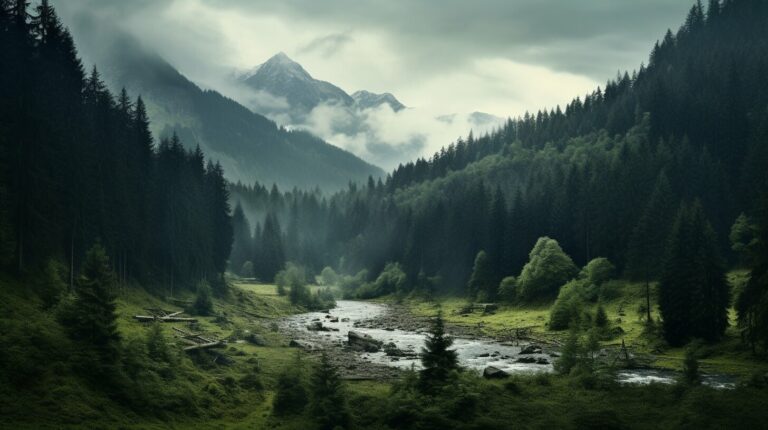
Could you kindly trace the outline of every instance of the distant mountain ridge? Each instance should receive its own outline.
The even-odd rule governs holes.
[[[188,147],[199,145],[211,156],[220,160],[228,180],[245,182],[276,183],[282,187],[320,188],[332,191],[346,186],[350,181],[363,182],[370,176],[379,177],[383,175],[383,170],[305,131],[286,130],[267,118],[212,90],[203,90],[189,80],[160,56],[143,48],[134,40],[121,36],[114,39],[107,49],[98,50],[95,60],[109,85],[116,89],[124,87],[134,94],[140,94],[145,99],[156,136],[167,136],[175,131]],[[297,78],[306,73],[299,65],[295,70]],[[262,67],[262,75],[269,67]]]
[[[235,74],[236,80],[254,90],[268,93],[272,96],[285,99],[289,106],[287,110],[292,121],[299,123],[316,107],[322,104],[329,104],[356,110],[362,110],[376,108],[384,104],[388,105],[396,112],[406,107],[390,93],[378,94],[364,90],[358,91],[350,95],[334,84],[313,78],[301,65],[290,58],[283,52],[279,52],[263,63],[244,73]],[[254,110],[266,115],[281,113],[285,113],[286,109],[277,109],[265,106],[251,106]]]

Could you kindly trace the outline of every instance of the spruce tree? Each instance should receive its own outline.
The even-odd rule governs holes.
[[[652,323],[650,282],[658,278],[661,273],[667,240],[674,216],[674,198],[666,175],[662,171],[658,177],[653,191],[639,220],[632,233],[628,249],[627,268],[627,274],[632,278],[642,280],[645,285],[645,293],[646,323]]]
[[[419,382],[420,389],[424,392],[429,392],[449,381],[453,372],[459,369],[457,351],[449,349],[453,343],[453,339],[446,334],[441,310],[436,317],[425,341],[425,346],[421,351],[421,358],[423,369],[420,371]]]
[[[98,242],[87,253],[78,280],[75,293],[75,299],[70,308],[64,315],[64,323],[68,326],[71,337],[84,345],[86,351],[92,351],[95,356],[87,358],[95,359],[94,364],[99,368],[93,370],[106,372],[110,366],[117,362],[120,337],[117,328],[116,306],[113,291],[116,286],[116,279],[105,250]]]
[[[309,406],[310,412],[318,426],[322,430],[333,430],[339,428],[343,429],[348,428],[350,421],[350,414],[346,402],[344,387],[337,369],[330,361],[328,355],[324,353],[321,357],[320,361],[315,367],[310,379],[310,402]]]
[[[663,321],[664,336],[671,345],[680,345],[693,338],[699,338],[711,341],[719,339],[723,334],[727,326],[727,310],[730,302],[729,289],[723,268],[717,252],[717,244],[714,232],[704,216],[701,205],[698,201],[691,205],[683,204],[673,227],[669,245],[669,250],[659,288],[659,306]]]
[[[238,201],[236,205],[232,216],[233,238],[232,250],[230,256],[230,270],[242,276],[241,269],[246,261],[252,261],[252,246],[251,229],[240,202]]]

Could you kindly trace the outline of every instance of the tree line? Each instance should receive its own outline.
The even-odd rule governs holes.
[[[228,189],[220,166],[206,160],[201,150],[185,151],[177,137],[154,144],[145,105],[140,97],[134,100],[124,91],[115,97],[106,87],[95,67],[86,75],[70,34],[46,0],[32,10],[25,0],[2,0],[0,7],[0,131],[0,261],[4,267],[20,273],[32,272],[53,259],[65,262],[71,287],[87,250],[99,241],[109,255],[120,283],[136,280],[146,284],[187,285],[202,278],[220,280],[229,255],[232,238]]]

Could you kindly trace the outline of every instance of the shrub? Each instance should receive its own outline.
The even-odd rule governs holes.
[[[502,279],[498,289],[498,295],[500,299],[507,302],[511,302],[515,300],[517,296],[517,281],[515,277],[511,276]]]
[[[211,289],[207,281],[201,280],[197,285],[196,299],[195,300],[192,307],[195,314],[203,316],[211,315],[213,311],[213,303],[211,293]]]
[[[600,257],[592,260],[580,271],[580,278],[585,280],[590,284],[598,286],[613,278],[615,271],[615,266],[606,258]]]
[[[338,284],[340,280],[339,276],[331,267],[327,266],[320,272],[319,278],[318,276],[320,285],[327,286],[334,286]]]
[[[521,299],[528,301],[540,298],[553,297],[557,295],[559,287],[571,279],[578,273],[578,269],[570,258],[561,248],[556,240],[546,237],[541,237],[529,254],[529,260],[523,268],[518,280],[518,292]]]
[[[550,313],[549,329],[554,330],[564,330],[570,327],[574,322],[578,322],[582,313],[583,303],[582,293],[583,283],[577,280],[573,280],[562,287],[555,302]]]
[[[252,278],[254,275],[253,263],[250,261],[245,261],[242,266],[240,271],[240,275],[247,278]]]

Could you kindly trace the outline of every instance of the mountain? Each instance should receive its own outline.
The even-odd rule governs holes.
[[[349,181],[364,181],[370,176],[377,177],[382,175],[381,169],[305,131],[286,130],[265,117],[254,112],[215,91],[202,89],[188,79],[160,56],[147,50],[128,37],[120,36],[101,49],[91,52],[106,81],[115,90],[125,87],[131,94],[141,94],[146,102],[155,136],[168,136],[176,131],[184,143],[192,147],[199,145],[213,158],[220,160],[229,180],[247,182],[276,183],[284,187],[318,187],[328,190],[334,190],[346,186]],[[260,76],[267,76],[281,58],[276,56],[275,61],[262,67]],[[295,80],[307,73],[299,66],[291,69]]]
[[[265,91],[275,96],[285,98],[291,107],[307,111],[322,103],[328,103],[344,105],[348,106],[354,104],[354,100],[344,91],[331,83],[315,79],[299,64],[291,59],[281,51],[264,63],[256,67],[249,72],[240,76],[239,80],[251,88],[260,91]]]
[[[406,107],[390,93],[386,93],[378,94],[363,90],[359,90],[351,95],[355,102],[356,106],[361,109],[375,108],[386,103],[391,107],[393,111],[398,112]]]
[[[300,64],[290,59],[285,53],[281,52],[247,72],[234,75],[237,81],[258,92],[263,92],[286,101],[287,106],[279,107],[255,104],[252,108],[256,111],[268,115],[276,115],[287,114],[292,124],[301,124],[315,107],[322,104],[327,104],[349,109],[351,113],[380,106],[386,103],[396,112],[406,107],[390,93],[377,94],[366,91],[358,91],[350,95],[340,88],[328,82],[313,78]]]

